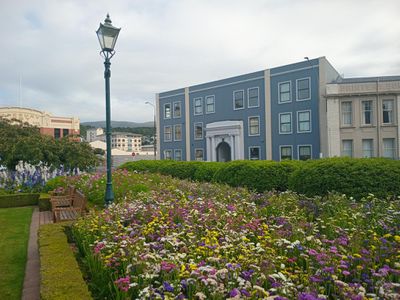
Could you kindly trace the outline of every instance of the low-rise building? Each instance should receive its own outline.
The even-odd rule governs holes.
[[[142,139],[142,135],[138,134],[131,133],[117,132],[113,132],[111,135],[111,148],[129,152],[139,152],[141,149]],[[102,134],[97,136],[96,140],[98,140],[106,142],[106,134]]]
[[[11,120],[14,119],[27,123],[40,129],[40,133],[42,134],[51,136],[57,139],[70,135],[79,135],[80,131],[80,122],[78,118],[74,117],[64,117],[52,116],[50,113],[33,109],[28,108],[14,107],[0,107],[0,118],[3,118]]]
[[[86,141],[90,143],[91,142],[96,141],[98,136],[104,133],[104,132],[103,128],[89,128],[88,130],[87,128]]]

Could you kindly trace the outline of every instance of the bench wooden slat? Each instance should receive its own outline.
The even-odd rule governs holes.
[[[81,216],[85,212],[86,206],[86,199],[84,195],[79,191],[74,189],[74,193],[71,198],[72,202],[65,199],[58,199],[54,201],[54,205],[52,205],[52,210],[54,222],[66,221],[70,220],[74,220]]]

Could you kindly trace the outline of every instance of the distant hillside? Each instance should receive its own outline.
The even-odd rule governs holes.
[[[152,121],[148,122],[140,123],[125,121],[111,121],[111,126],[113,127],[128,128],[147,127],[154,127],[154,123]],[[91,122],[81,122],[81,125],[95,127],[100,127],[104,128],[106,126],[105,121],[95,121]]]

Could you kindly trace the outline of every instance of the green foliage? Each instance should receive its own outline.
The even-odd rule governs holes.
[[[50,197],[50,195],[48,194],[42,193],[39,198],[38,201],[39,210],[42,211],[47,211],[51,210]]]
[[[21,161],[26,162],[32,165],[37,165],[41,163],[47,166],[55,168],[62,166],[66,169],[71,170],[78,168],[82,170],[89,170],[98,163],[98,159],[88,143],[82,143],[74,141],[68,137],[58,140],[46,135],[41,135],[38,128],[19,122],[16,120],[11,121],[0,118],[0,164],[4,165],[10,170],[14,170],[16,165]]]
[[[129,171],[138,171],[154,173],[159,173],[163,167],[164,170],[168,165],[174,164],[174,161],[170,160],[141,160],[139,161],[127,162],[120,166],[119,169],[125,169]]]
[[[289,189],[308,196],[321,195],[326,195],[330,192],[342,193],[357,199],[368,196],[368,194],[374,194],[375,196],[385,198],[389,196],[396,196],[400,195],[400,161],[389,160],[380,158],[372,159],[336,158],[323,159],[308,161],[300,165],[298,169],[290,176],[289,183]]]
[[[113,127],[113,132],[126,132],[144,135],[145,136],[154,136],[155,132],[154,131],[154,127]]]
[[[194,161],[193,162],[169,161],[169,163],[161,165],[159,170],[161,174],[165,175],[169,175],[178,178],[183,179],[194,180],[194,175],[196,171],[198,166],[202,162],[198,162]]]
[[[25,271],[29,233],[32,213],[32,207],[19,207],[17,208],[6,208],[0,209],[0,225],[1,229],[0,242],[0,264],[1,268],[0,275],[0,293],[1,299],[16,300],[21,299]]]
[[[14,207],[29,206],[37,205],[40,194],[36,193],[35,194],[29,193],[19,193],[17,194],[8,194],[0,195],[0,208]]]
[[[61,187],[66,188],[68,184],[67,181],[67,177],[65,176],[57,176],[47,181],[46,184],[43,189],[44,192],[49,192],[54,190],[59,187]]]
[[[227,184],[231,186],[243,186],[255,191],[259,192],[275,190],[282,191],[286,190],[288,186],[288,178],[291,172],[293,172],[299,162],[285,162],[263,161],[233,161],[223,165],[215,174],[213,178],[214,181]]]
[[[194,180],[204,182],[210,182],[212,181],[214,177],[216,172],[222,167],[223,167],[225,163],[219,162],[206,162],[204,163],[200,163],[196,165],[196,170],[194,174]]]
[[[41,226],[39,232],[39,247],[41,267],[41,299],[45,300],[66,299],[92,299],[87,286],[83,278],[77,262],[69,244],[65,232],[65,223],[63,224],[49,224]]]

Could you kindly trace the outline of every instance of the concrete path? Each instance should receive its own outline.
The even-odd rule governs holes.
[[[52,223],[51,212],[39,212],[38,207],[35,207],[33,213],[30,228],[27,257],[27,262],[25,272],[25,276],[22,294],[22,300],[40,300],[40,262],[38,246],[38,232],[39,226],[43,224]]]

